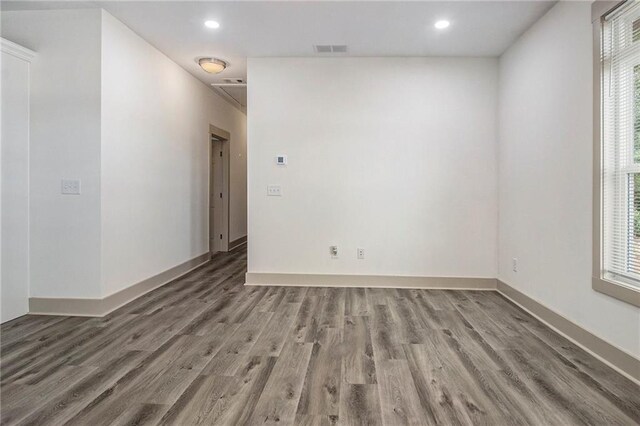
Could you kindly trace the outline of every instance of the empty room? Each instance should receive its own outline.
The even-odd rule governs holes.
[[[317,1],[0,1],[0,189],[0,425],[640,425],[640,1]]]

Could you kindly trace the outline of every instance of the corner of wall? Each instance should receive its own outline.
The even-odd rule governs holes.
[[[592,257],[592,144],[593,32],[591,20],[591,4],[584,2],[558,2],[501,55],[499,60],[498,167],[498,201],[499,205],[498,236],[499,245],[497,278],[501,281],[593,334],[630,353],[638,356],[638,310],[595,292],[591,285]],[[512,270],[511,258],[518,259],[517,271]]]
[[[103,198],[103,194],[104,170],[102,166],[104,132],[104,98],[102,94],[104,93],[104,59],[105,21],[110,14],[105,10],[100,7],[100,50],[99,54],[100,60],[100,179],[100,193],[99,202],[100,206],[99,210],[100,236],[100,247],[99,251],[100,257],[100,269],[99,273],[100,279],[100,295],[104,298],[107,294],[104,273],[104,261],[103,257],[104,247],[104,241],[103,237],[104,233],[103,211],[104,207]]]

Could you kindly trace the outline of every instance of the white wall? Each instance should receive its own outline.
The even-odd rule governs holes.
[[[496,277],[497,198],[496,145],[497,59],[412,58],[251,58],[248,63],[249,213],[249,272],[310,273],[476,277]],[[267,184],[282,184],[283,197],[266,197]],[[287,153],[289,164],[285,167],[275,166],[274,156]],[[328,247],[336,243],[340,248],[340,259],[330,259]],[[365,248],[366,260],[356,260],[356,248]]]
[[[102,277],[104,294],[110,294],[209,251],[208,217],[209,177],[209,123],[231,132],[231,170],[230,241],[246,235],[246,116],[225,102],[216,94],[145,41],[108,13],[103,11],[102,26]]]
[[[30,295],[38,297],[100,297],[100,47],[100,10],[49,10],[45,11],[3,11],[1,18],[2,36],[39,53],[31,68],[30,225]],[[78,196],[61,195],[61,178],[81,179],[82,194]]]
[[[246,235],[246,116],[241,113],[106,12],[90,10],[16,11],[2,12],[2,36],[38,52],[32,67],[30,174],[31,185],[30,244],[31,297],[74,298],[100,298],[162,272],[208,251],[208,137],[209,123],[231,132],[231,158],[230,241]],[[60,195],[61,178],[82,179],[82,194],[78,196]]]
[[[500,58],[499,171],[499,279],[514,287],[604,339],[636,356],[640,356],[640,310],[591,289],[592,241],[592,47],[591,6],[589,2],[559,2]],[[512,258],[518,258],[518,273],[512,271]]]
[[[0,323],[28,313],[29,275],[29,111],[29,61],[3,51],[1,55],[1,169],[1,243],[2,247],[1,256],[0,313]]]

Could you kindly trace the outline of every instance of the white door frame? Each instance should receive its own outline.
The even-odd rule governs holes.
[[[211,256],[217,252],[225,252],[229,251],[229,206],[230,184],[230,133],[213,125],[209,125],[209,149],[210,153],[209,172],[209,245]]]

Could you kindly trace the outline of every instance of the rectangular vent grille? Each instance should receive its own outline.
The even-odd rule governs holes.
[[[246,81],[242,78],[224,78],[223,81],[224,83],[229,84],[246,84]]]
[[[347,46],[345,45],[314,45],[314,51],[317,53],[346,53],[347,51]]]

